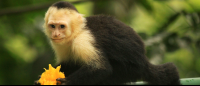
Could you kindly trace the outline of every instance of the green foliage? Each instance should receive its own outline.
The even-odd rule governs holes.
[[[143,39],[146,46],[146,54],[150,61],[154,64],[162,64],[168,62],[173,62],[177,66],[180,73],[181,78],[185,78],[198,77],[200,76],[200,33],[200,0],[68,0],[76,6],[79,12],[85,15],[85,17],[92,15],[100,14],[104,14],[113,16],[122,21],[133,28]],[[54,58],[54,54],[48,41],[42,31],[42,26],[44,22],[43,18],[48,6],[57,1],[58,0],[0,0],[0,41],[0,84],[9,85],[24,85],[33,84],[34,80],[37,80],[39,75],[45,70],[42,69],[48,67],[47,63],[54,64],[55,62]]]

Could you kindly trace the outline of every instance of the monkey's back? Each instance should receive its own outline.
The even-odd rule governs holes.
[[[87,26],[95,38],[96,44],[95,44],[98,50],[99,49],[100,50],[106,59],[108,59],[108,60],[112,66],[113,72],[112,76],[105,81],[111,82],[114,81],[120,83],[130,81],[134,81],[142,77],[139,75],[141,75],[147,70],[144,68],[148,68],[148,63],[147,59],[145,55],[145,51],[144,44],[142,41],[142,40],[138,34],[130,27],[116,19],[112,17],[103,15],[99,15],[95,16],[87,17]]]
[[[114,18],[109,16],[102,15],[99,15],[95,16],[87,17],[87,26],[88,28],[92,33],[95,38],[97,47],[100,51],[104,52],[103,54],[110,59],[115,59],[119,61],[129,62],[137,64],[141,64],[145,60],[145,52],[144,45],[141,38],[140,37],[132,28],[128,26]],[[137,61],[139,62],[136,62]]]

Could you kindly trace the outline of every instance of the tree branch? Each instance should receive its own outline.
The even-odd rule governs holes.
[[[55,1],[53,2],[49,2],[45,4],[34,5],[30,6],[26,6],[15,8],[17,7],[13,8],[7,8],[0,10],[0,16],[5,15],[14,14],[18,14],[32,11],[46,9],[54,3],[55,3]],[[70,2],[74,4],[75,4],[87,1],[95,1],[93,0],[82,0],[78,1],[76,1]]]

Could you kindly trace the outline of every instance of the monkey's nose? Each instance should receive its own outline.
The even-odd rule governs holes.
[[[56,35],[54,36],[56,37],[60,37],[60,34]]]

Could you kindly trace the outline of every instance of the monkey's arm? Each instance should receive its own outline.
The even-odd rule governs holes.
[[[112,68],[110,64],[107,61],[105,62],[102,64],[101,63],[101,68],[95,68],[95,66],[93,65],[87,65],[83,66],[79,69],[67,77],[66,77],[64,81],[62,80],[64,79],[60,79],[60,82],[61,80],[62,84],[71,85],[93,85],[98,83],[103,80],[105,80],[105,78],[109,76],[112,72]],[[68,70],[67,68],[66,71]],[[59,82],[59,79],[58,80]]]

